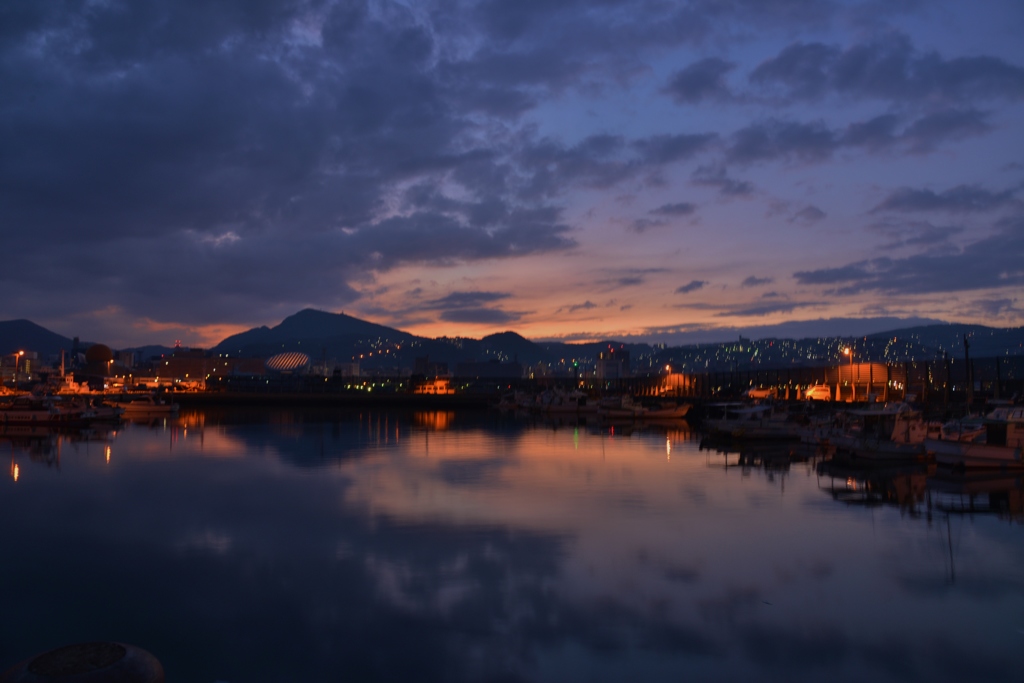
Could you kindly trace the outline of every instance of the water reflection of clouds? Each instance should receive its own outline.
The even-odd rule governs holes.
[[[666,459],[663,435],[608,439],[593,433],[470,426],[437,431],[399,423],[399,439],[381,447],[369,438],[378,423],[363,421],[361,431],[338,430],[356,441],[330,468],[310,468],[301,456],[336,427],[310,424],[263,439],[277,427],[206,423],[203,443],[182,439],[174,452],[201,454],[214,433],[226,449],[274,456],[221,459],[149,457],[147,447],[162,453],[168,442],[160,432],[139,432],[161,443],[129,448],[107,473],[82,468],[0,499],[0,514],[21,522],[0,530],[1,547],[18,549],[25,562],[0,569],[0,578],[24,591],[0,597],[5,613],[17,616],[18,631],[0,625],[0,661],[13,660],[45,638],[93,638],[97,614],[111,629],[130,628],[185,680],[326,680],[339,671],[357,680],[675,680],[946,680],[981,655],[996,678],[1010,659],[985,622],[993,604],[966,592],[937,596],[908,592],[899,584],[900,568],[943,576],[932,554],[913,551],[923,521],[902,517],[898,508],[853,511],[840,505],[809,509],[806,501],[822,497],[813,478],[795,472],[784,492],[757,470],[713,469],[693,445],[679,444]],[[962,549],[982,565],[1001,553],[988,578],[1008,580],[1020,555],[1018,528],[1009,535],[975,534]],[[951,628],[964,645],[944,651],[945,669],[933,655],[944,628]],[[75,606],[61,625],[34,609],[38,604]],[[947,624],[951,597],[959,618],[973,627],[962,633]],[[1021,595],[1010,591],[1000,615],[1022,607]],[[905,564],[894,567],[886,558],[903,546]]]

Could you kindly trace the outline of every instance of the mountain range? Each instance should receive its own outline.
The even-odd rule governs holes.
[[[478,339],[459,337],[430,339],[343,314],[307,309],[288,317],[273,327],[261,326],[226,338],[210,350],[215,354],[265,358],[283,351],[302,351],[315,360],[358,361],[363,368],[410,368],[421,358],[451,366],[460,362],[497,360],[504,363],[516,360],[524,365],[571,363],[575,359],[591,363],[601,351],[612,347],[627,350],[637,366],[657,367],[668,362],[693,367],[712,367],[712,362],[734,368],[756,348],[762,355],[762,365],[774,351],[778,363],[787,365],[804,360],[809,348],[816,354],[834,353],[837,338],[856,339],[856,351],[861,360],[901,357],[934,358],[946,353],[960,358],[965,334],[970,335],[972,356],[1024,355],[1024,328],[994,328],[917,319],[907,320],[888,318],[793,322],[753,330],[736,328],[733,341],[722,341],[721,330],[716,340],[677,346],[655,345],[629,337],[622,341],[575,343],[559,341],[531,341],[510,330]],[[73,341],[27,320],[0,321],[0,353],[8,355],[22,349],[37,351],[44,360],[71,348]],[[771,340],[800,339],[803,350],[791,358],[782,356]],[[173,351],[168,347],[152,346],[135,348],[140,360]],[[828,328],[844,333],[807,335],[807,330]]]
[[[44,359],[59,354],[62,349],[68,351],[72,349],[74,343],[72,339],[62,336],[26,319],[0,321],[0,355],[8,356],[23,350],[36,352]]]

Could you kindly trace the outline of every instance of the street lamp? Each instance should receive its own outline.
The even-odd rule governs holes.
[[[851,387],[851,401],[856,402],[856,386],[853,369],[853,351],[851,347],[844,347],[843,353],[849,357],[850,361],[850,371],[851,379],[850,377]]]
[[[13,379],[15,386],[17,385],[17,376],[18,368],[20,357],[24,355],[25,352],[23,350],[11,354],[15,360]]]

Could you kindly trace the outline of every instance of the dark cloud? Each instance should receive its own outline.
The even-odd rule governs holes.
[[[788,159],[803,161],[820,161],[829,157],[839,144],[836,134],[821,121],[806,123],[771,119],[752,124],[736,132],[732,138],[732,142],[727,155],[729,162],[748,163],[765,160]]]
[[[712,133],[701,134],[666,134],[653,136],[633,142],[633,146],[640,154],[642,161],[647,164],[656,165],[668,164],[688,159],[707,148],[717,139],[717,135]]]
[[[738,23],[745,23],[762,29],[769,26],[793,27],[798,26],[821,26],[834,17],[838,8],[834,3],[815,0],[700,0],[694,5],[710,16],[725,18]]]
[[[696,134],[661,134],[626,142],[625,137],[614,135],[592,135],[573,146],[565,146],[551,139],[545,139],[525,145],[517,157],[520,167],[528,173],[528,183],[521,193],[526,198],[550,197],[561,194],[573,186],[580,186],[604,189],[631,178],[650,173],[660,167],[688,159],[709,147],[718,138],[714,133]]]
[[[402,263],[449,263],[454,261],[520,255],[568,248],[575,244],[567,235],[570,226],[556,222],[559,211],[548,208],[523,210],[512,212],[499,228],[484,229],[469,225],[455,217],[445,214],[426,212],[391,218],[365,226],[343,239],[340,243],[368,259],[369,265],[386,269]]]
[[[773,283],[775,278],[763,277],[749,276],[741,282],[741,287],[754,287]]]
[[[512,312],[486,306],[490,304],[512,297],[511,293],[487,291],[457,291],[440,298],[424,302],[422,306],[441,310],[439,318],[445,321],[459,323],[484,324],[502,324],[514,322],[520,320],[523,314],[519,312]]]
[[[935,225],[929,222],[914,220],[908,221],[888,217],[871,225],[871,229],[878,231],[892,240],[882,248],[893,248],[907,246],[924,247],[934,254],[942,250],[955,250],[949,239],[965,231],[965,227],[961,225]]]
[[[650,211],[651,214],[663,216],[683,216],[693,214],[696,210],[696,205],[688,202],[675,203],[665,204],[657,208]]]
[[[822,302],[816,301],[799,302],[787,301],[776,301],[773,296],[772,300],[765,302],[762,298],[760,302],[730,306],[716,313],[716,317],[732,317],[763,316],[780,313],[790,313],[799,309],[820,306]]]
[[[810,224],[815,223],[823,219],[827,216],[826,212],[817,207],[812,205],[808,205],[799,211],[790,218],[790,222],[796,222],[806,224]]]
[[[677,102],[694,104],[707,99],[728,100],[731,95],[725,80],[726,75],[735,68],[736,64],[717,58],[708,58],[689,65],[674,74],[664,89],[666,93],[670,94]]]
[[[703,288],[707,283],[706,281],[698,280],[693,280],[685,285],[678,287],[674,292],[678,294],[686,294]]]
[[[861,147],[874,151],[891,147],[898,142],[898,130],[900,118],[892,114],[884,114],[862,122],[855,122],[847,126],[841,137],[843,143],[850,146]]]
[[[580,225],[568,221],[580,190],[666,185],[684,163],[693,184],[717,189],[724,197],[751,196],[753,184],[728,176],[725,163],[819,162],[844,149],[925,153],[946,143],[995,130],[997,103],[1021,99],[1021,68],[999,58],[942,56],[915,48],[907,37],[892,32],[840,49],[804,36],[750,74],[761,93],[773,90],[784,97],[758,100],[768,107],[835,92],[894,101],[890,111],[839,125],[822,110],[811,114],[768,110],[730,134],[727,119],[659,120],[634,129],[598,127],[599,116],[563,139],[550,132],[547,107],[559,97],[625,102],[661,58],[699,50],[735,57],[729,46],[753,28],[773,41],[847,17],[839,4],[809,0],[693,0],[676,3],[624,0],[596,3],[432,1],[418,5],[345,1],[156,0],[145,3],[5,3],[0,13],[0,223],[8,227],[4,248],[20,255],[0,271],[12,314],[56,319],[105,307],[135,317],[155,315],[192,325],[239,322],[311,305],[332,308],[354,302],[378,273],[410,263],[443,266],[571,249]],[[734,63],[713,57],[691,63],[670,77],[670,96],[693,103],[750,101],[746,94],[728,95]],[[632,229],[651,229],[658,218],[685,214],[686,202],[659,208]],[[173,278],[153,278],[156,259],[172,265]]]
[[[913,152],[928,152],[935,148],[938,144],[947,140],[958,140],[983,134],[992,129],[987,121],[989,114],[972,108],[964,109],[951,108],[928,114],[911,123],[904,131],[901,137]]]
[[[916,294],[965,291],[993,288],[1018,287],[1024,284],[1024,270],[1020,267],[1024,254],[1024,220],[1018,218],[1000,222],[998,233],[957,250],[945,250],[938,253],[927,252],[903,258],[880,258],[852,263],[840,267],[796,272],[793,277],[802,285],[834,285],[829,294],[848,295],[871,291],[895,294]]]
[[[597,280],[597,284],[601,285],[610,289],[640,285],[646,282],[649,275],[669,272],[669,269],[663,268],[627,268],[619,271],[611,277],[605,277]]]
[[[938,211],[952,213],[985,212],[1005,206],[1015,200],[1016,189],[993,192],[975,185],[961,185],[939,193],[929,189],[901,188],[889,194],[885,199],[872,209],[873,213],[883,211],[916,212],[921,211]]]
[[[761,161],[782,161],[812,163],[825,161],[842,148],[862,148],[872,152],[902,148],[915,153],[928,153],[942,143],[959,140],[983,134],[991,130],[987,113],[974,109],[947,108],[923,115],[899,129],[899,117],[887,115],[849,124],[844,131],[831,129],[822,120],[808,123],[770,118],[752,124],[734,132],[726,154],[727,160],[735,163],[748,164]]]
[[[630,225],[628,230],[640,234],[651,228],[662,227],[666,225],[666,221],[658,219],[650,219],[643,218],[634,220]]]
[[[522,111],[538,82],[530,73],[546,73],[550,87],[574,78],[573,59],[554,61],[541,50],[522,57],[483,54],[462,72],[431,61],[445,36],[396,3],[371,13],[360,1],[323,7],[307,2],[248,3],[226,2],[54,7],[5,13],[0,79],[6,102],[0,108],[0,222],[22,227],[7,245],[23,253],[22,266],[2,272],[31,310],[59,314],[99,305],[119,307],[131,315],[159,314],[196,323],[247,319],[254,310],[313,304],[336,306],[359,297],[353,285],[369,269],[386,269],[405,262],[444,262],[528,254],[571,246],[570,227],[556,219],[560,209],[525,197],[513,183],[508,141],[482,146],[464,138],[472,125],[463,118],[479,101],[505,99]],[[175,266],[179,297],[165,301],[167,287],[152,280],[152,261],[155,254]],[[395,188],[409,185],[404,210],[397,216],[388,202]],[[68,251],[62,256],[41,253],[31,245],[46,242]],[[46,261],[65,264],[51,282],[34,277],[53,270]],[[529,159],[516,156],[520,177],[533,175]],[[71,296],[51,297],[50,288],[73,292]],[[68,285],[84,279],[92,283],[88,290]],[[458,201],[446,189],[459,182]],[[600,152],[593,140],[586,153]]]
[[[810,285],[821,285],[869,279],[870,275],[866,262],[860,262],[837,268],[828,268],[811,271],[800,271],[793,274],[799,284]]]
[[[691,176],[691,183],[695,185],[712,187],[717,188],[722,195],[734,197],[745,196],[752,194],[754,190],[753,185],[747,181],[736,180],[728,175],[727,170],[724,166],[699,166]]]
[[[809,44],[797,43],[787,47],[776,57],[764,62],[751,73],[750,80],[756,83],[780,84],[786,87],[789,97],[812,97],[820,95],[828,84],[828,76],[827,69],[829,62],[834,61],[836,49],[822,44]]]
[[[857,97],[870,97],[899,101],[956,101],[971,102],[983,99],[1004,98],[1015,100],[1024,98],[1024,69],[998,58],[986,56],[945,59],[935,52],[921,53],[914,48],[909,37],[900,33],[889,33],[844,50],[820,43],[795,43],[783,49],[777,56],[762,63],[750,75],[751,82],[777,87],[789,98],[816,98],[827,92],[836,92]]]
[[[512,297],[510,293],[502,292],[474,291],[469,291],[465,292],[453,292],[441,298],[425,302],[426,305],[436,308],[465,308],[477,307],[483,304],[491,303]]]
[[[500,309],[478,308],[459,308],[442,312],[439,317],[442,321],[457,323],[482,324],[489,324],[494,325],[515,322],[522,318],[523,313],[505,311]]]
[[[525,166],[536,170],[531,180],[531,191],[544,195],[550,195],[564,191],[565,187],[577,183],[592,187],[608,187],[636,173],[635,163],[631,164],[621,153],[625,146],[624,137],[609,135],[595,135],[586,138],[573,147],[566,147],[551,139],[545,139],[526,148],[521,155],[521,161]]]
[[[1018,299],[1014,298],[1000,298],[996,299],[979,299],[972,301],[971,306],[975,309],[981,311],[990,317],[1017,316],[1024,312],[1018,305]]]
[[[581,304],[572,305],[568,308],[570,313],[579,311],[580,310],[588,310],[599,307],[591,301],[588,300]]]

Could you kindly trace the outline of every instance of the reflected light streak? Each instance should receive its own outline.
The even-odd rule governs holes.
[[[18,463],[13,463],[11,470],[13,481],[18,482],[20,474],[20,469]]]
[[[416,412],[413,416],[413,421],[415,426],[435,431],[446,431],[450,428],[451,422],[454,417],[454,413],[449,411],[432,411],[428,412]]]
[[[109,464],[111,459],[111,447],[110,445],[106,445],[105,450],[105,459],[107,464]]]
[[[667,460],[670,460],[671,456],[671,440],[670,438],[666,438],[666,452]]]

